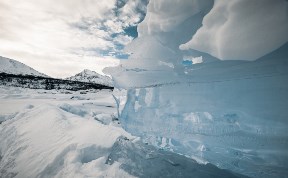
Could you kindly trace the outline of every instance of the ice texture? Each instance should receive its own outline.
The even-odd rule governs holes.
[[[174,151],[203,161],[212,163],[223,168],[254,177],[271,177],[288,174],[286,162],[288,158],[287,150],[288,144],[287,128],[288,124],[288,114],[287,110],[288,102],[288,72],[287,54],[288,44],[283,49],[254,62],[234,61],[222,61],[206,64],[198,64],[186,69],[187,73],[177,82],[172,77],[170,82],[166,82],[146,87],[129,88],[125,105],[121,113],[120,119],[123,127],[131,133],[142,137],[148,142],[160,147]],[[130,71],[129,75],[136,81],[144,81],[149,83],[149,79],[145,80],[141,77],[146,75],[145,71]],[[286,52],[282,59],[282,52]]]
[[[213,9],[207,14],[203,20],[203,25],[192,38],[190,41],[179,47],[182,49],[197,49],[197,50],[209,53],[223,60],[255,60],[264,55],[278,48],[288,41],[288,2],[285,0],[253,0],[255,1],[247,0],[216,0]]]
[[[126,103],[121,113],[120,121],[123,127],[130,132],[145,139],[146,141],[162,148],[172,150],[178,153],[184,154],[202,161],[212,163],[220,167],[234,171],[254,177],[272,177],[287,174],[286,162],[288,158],[287,150],[288,144],[287,128],[288,124],[287,120],[288,114],[287,110],[288,102],[288,68],[287,57],[288,45],[286,44],[283,48],[254,62],[234,61],[219,61],[211,63],[194,65],[185,69],[187,75],[167,79],[164,83],[160,83],[165,80],[159,80],[157,85],[150,84],[149,79],[145,80],[149,86],[141,85],[134,88],[129,84]],[[128,75],[134,76],[133,81],[143,81],[143,76],[147,76],[148,72],[144,71],[130,71]]]
[[[222,168],[253,177],[284,177],[288,174],[287,159],[288,137],[286,132],[288,127],[288,72],[288,46],[286,32],[281,30],[286,29],[286,24],[273,28],[264,29],[261,35],[265,34],[270,40],[265,43],[255,35],[262,24],[254,16],[251,22],[247,16],[248,27],[243,27],[244,41],[235,41],[236,36],[227,32],[227,36],[219,36],[220,40],[226,40],[230,42],[216,47],[227,48],[227,52],[233,53],[232,48],[239,49],[233,58],[242,60],[221,60],[211,51],[200,52],[193,48],[185,52],[178,49],[180,45],[189,41],[194,34],[200,33],[202,24],[204,29],[208,18],[218,7],[219,3],[229,9],[231,4],[239,3],[246,7],[248,2],[229,1],[226,6],[217,1],[197,1],[183,1],[185,8],[193,7],[189,15],[185,14],[190,10],[183,8],[183,4],[170,1],[156,1],[150,0],[147,10],[147,14],[143,22],[137,27],[141,37],[134,40],[126,49],[131,55],[129,59],[121,62],[119,66],[114,68],[108,68],[104,71],[112,76],[117,88],[128,91],[123,106],[123,92],[119,96],[115,95],[115,99],[119,105],[119,115],[122,126],[129,132],[160,148],[180,153],[204,163],[208,162]],[[288,2],[276,1],[271,10],[279,9],[279,13],[282,18],[275,22],[272,18],[265,19],[264,24],[269,26],[287,18],[283,10]],[[185,55],[202,59],[202,63],[194,64],[186,66],[182,64]],[[234,10],[235,14],[228,14],[227,18],[235,23],[237,13],[243,14],[247,11],[239,10]],[[264,1],[260,9],[255,8],[255,16],[260,17],[268,2]],[[208,36],[201,41],[209,42]],[[246,46],[245,50],[241,50],[240,46]],[[252,1],[258,5],[259,1]],[[245,38],[252,35],[251,39]],[[280,7],[281,3],[284,7]],[[284,33],[277,32],[279,30]]]

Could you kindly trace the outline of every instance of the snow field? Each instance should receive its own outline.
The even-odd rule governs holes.
[[[20,91],[16,100],[16,94],[7,99],[8,96],[1,99],[1,118],[5,115],[8,120],[0,125],[1,140],[0,149],[1,153],[0,172],[1,177],[79,177],[116,177],[132,177],[119,168],[119,164],[107,165],[105,162],[112,146],[119,137],[134,138],[118,126],[108,125],[104,125],[92,118],[91,111],[94,104],[85,100],[75,101],[68,98],[63,104],[57,99],[49,98],[52,96],[61,98],[61,94],[50,94],[39,94],[35,91],[29,90],[28,95],[33,95],[36,97],[27,99],[26,94],[21,94],[23,89],[16,88],[13,92]],[[109,116],[113,115],[113,110],[109,107],[105,107],[107,103],[103,102],[103,106],[98,106],[98,112],[104,112]],[[106,101],[114,101],[109,99],[109,95],[103,91],[102,98]],[[108,124],[113,123],[110,116],[110,123],[106,116],[106,123]],[[98,113],[96,108],[93,114]],[[109,103],[110,107],[114,103]],[[102,97],[99,97],[100,102]],[[15,103],[15,108],[12,107]]]

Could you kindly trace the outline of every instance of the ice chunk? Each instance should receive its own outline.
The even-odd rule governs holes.
[[[142,88],[134,88],[128,89],[127,101],[120,117],[123,127],[130,132],[143,138],[152,144],[205,161],[212,163],[222,168],[228,169],[254,177],[273,177],[287,174],[285,163],[288,158],[286,151],[288,144],[286,131],[288,127],[287,117],[288,93],[288,65],[286,61],[288,57],[287,52],[288,46],[287,44],[280,49],[254,62],[226,61],[221,61],[209,63],[197,64],[200,68],[193,70],[193,64],[187,74],[188,78],[179,77],[179,83],[171,83]],[[167,144],[166,139],[170,139],[172,144]]]

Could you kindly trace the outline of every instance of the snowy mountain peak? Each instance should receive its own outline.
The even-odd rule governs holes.
[[[88,73],[92,74],[93,73],[97,73],[94,71],[92,71],[88,69],[85,69],[81,72],[86,73]]]
[[[66,80],[78,81],[82,82],[86,82],[100,84],[108,86],[113,86],[112,81],[112,79],[110,77],[101,75],[94,71],[88,70],[90,69],[86,69],[81,72],[73,76],[66,78]]]
[[[75,75],[78,76],[89,77],[93,76],[95,78],[101,78],[101,75],[94,71],[92,71],[88,69],[84,69],[83,71]]]
[[[45,77],[50,77],[46,75],[37,71],[34,69],[18,61],[11,59],[0,56],[0,73],[14,74],[17,75],[29,75]]]

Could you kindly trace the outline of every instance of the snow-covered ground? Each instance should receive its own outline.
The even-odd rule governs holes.
[[[104,120],[107,124],[114,114],[113,101],[109,92],[104,90],[99,93],[81,94],[79,92],[71,94],[67,94],[55,91],[36,90],[30,90],[19,88],[1,88],[1,103],[0,101],[1,120],[12,119],[2,123],[0,128],[1,138],[0,151],[1,149],[0,177],[40,177],[69,177],[102,176],[115,177],[116,174],[123,178],[129,175],[121,170],[118,163],[109,166],[105,164],[106,158],[109,154],[109,150],[120,136],[124,137],[133,138],[110,120],[110,124],[104,125],[94,119]]]
[[[7,87],[1,86],[0,91],[0,139],[0,177],[84,177],[196,177],[236,177],[240,176],[218,168],[210,164],[200,164],[193,160],[177,154],[163,150],[156,149],[155,147],[142,143],[140,139],[131,135],[122,129],[116,117],[117,113],[111,91],[107,90],[97,91],[96,90],[71,92],[72,91],[40,90]]]

